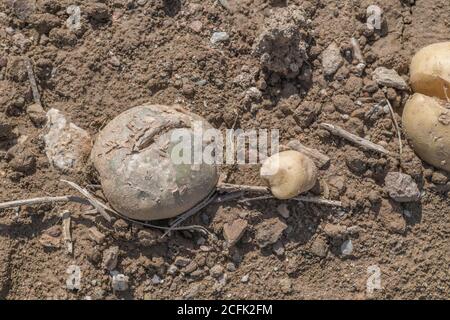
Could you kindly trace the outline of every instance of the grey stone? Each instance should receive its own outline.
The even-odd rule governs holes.
[[[333,42],[323,51],[322,56],[322,64],[325,76],[329,76],[334,75],[339,68],[343,65],[343,59],[341,55],[340,50],[336,43],[334,42]]]
[[[341,252],[343,256],[348,256],[352,254],[353,250],[353,245],[351,240],[347,240],[343,242],[341,246]]]
[[[118,246],[114,246],[104,251],[103,255],[103,259],[102,261],[103,267],[109,271],[111,271],[115,269],[117,265],[118,261],[119,252],[119,248]]]
[[[402,90],[407,90],[408,86],[404,79],[394,70],[392,69],[388,69],[384,67],[379,67],[374,70],[374,71],[372,75],[373,80],[379,85],[397,89]]]
[[[111,271],[112,277],[112,287],[114,291],[124,291],[128,290],[129,286],[129,277],[116,271],[112,272]]]
[[[398,202],[412,202],[420,200],[420,192],[417,185],[411,176],[398,172],[389,172],[386,176],[385,180],[385,184],[386,190],[389,194],[391,198]]]

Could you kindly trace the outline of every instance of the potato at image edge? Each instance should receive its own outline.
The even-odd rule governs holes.
[[[407,102],[404,109],[402,120],[404,130],[414,149],[421,159],[436,167],[450,172],[450,103],[418,93],[415,93]]]

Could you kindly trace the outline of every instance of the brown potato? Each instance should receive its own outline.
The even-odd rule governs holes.
[[[294,197],[313,188],[317,180],[317,169],[314,163],[310,158],[299,152],[291,150],[278,153],[265,160],[261,168],[260,173],[261,178],[269,184],[272,194],[279,199],[289,199]]]
[[[436,167],[450,172],[450,103],[418,93],[416,93],[406,103],[403,114],[403,127],[415,151],[421,159]]]
[[[446,100],[450,95],[450,42],[444,42],[440,43],[435,43],[423,48],[416,53],[412,60],[410,67],[410,80],[412,88],[416,92]]]

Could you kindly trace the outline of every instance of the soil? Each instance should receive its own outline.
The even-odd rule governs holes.
[[[206,118],[215,128],[279,129],[283,144],[295,138],[331,157],[330,165],[320,170],[320,184],[313,190],[313,194],[344,202],[342,208],[288,201],[264,200],[244,204],[233,202],[222,205],[211,205],[185,223],[203,225],[214,235],[208,239],[196,231],[177,231],[162,239],[160,230],[142,228],[120,219],[110,223],[89,211],[91,207],[77,204],[45,204],[0,211],[0,298],[5,299],[342,299],[448,299],[450,290],[450,253],[449,175],[422,162],[414,153],[403,135],[404,148],[401,160],[366,151],[330,134],[318,125],[322,122],[333,123],[383,146],[393,153],[398,152],[398,141],[391,116],[387,113],[366,116],[373,106],[387,95],[395,109],[395,115],[400,124],[402,107],[412,92],[377,87],[372,80],[372,73],[378,66],[394,69],[407,81],[409,60],[418,49],[431,43],[450,40],[450,2],[446,0],[306,0],[228,0],[228,10],[215,0],[105,0],[101,1],[35,0],[0,0],[0,201],[73,194],[74,190],[59,180],[67,179],[84,186],[99,183],[89,164],[75,172],[63,174],[51,166],[44,151],[43,128],[26,113],[34,101],[23,58],[28,56],[32,62],[44,110],[58,109],[74,123],[95,137],[105,124],[122,112],[143,103],[178,104]],[[270,19],[287,7],[301,9],[308,21],[300,38],[305,44],[295,75],[282,74],[261,65],[260,57],[255,54],[254,45]],[[422,194],[420,202],[398,203],[391,200],[384,186],[384,177],[392,170],[412,175]],[[257,166],[222,166],[223,182],[260,185]],[[115,269],[129,278],[129,290],[113,292],[111,273],[103,266],[104,255],[116,245],[119,249]],[[344,61],[334,76],[324,76],[320,54],[334,41],[341,50]],[[72,219],[73,255],[68,254],[61,234],[61,213],[70,210]],[[382,28],[373,32],[366,27],[366,7],[378,4],[384,11]],[[66,25],[68,7],[75,3],[81,7],[81,29],[72,32]],[[358,40],[367,65],[363,74],[358,73],[356,59],[349,54],[351,36]],[[68,269],[72,265],[80,266],[81,282],[78,290],[67,289]],[[366,285],[374,265],[380,269],[381,288],[369,294]],[[240,240],[228,247],[223,234],[224,224],[237,227]],[[212,33],[228,32],[229,39],[215,44],[210,41]],[[261,95],[246,94],[255,86]]]

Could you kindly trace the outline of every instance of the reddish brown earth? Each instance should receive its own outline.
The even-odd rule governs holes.
[[[407,80],[409,60],[419,48],[431,43],[450,40],[450,1],[444,0],[373,0],[312,0],[308,1],[258,0],[227,0],[232,10],[227,10],[214,0],[172,0],[138,1],[128,0],[78,1],[82,15],[82,29],[74,34],[66,27],[68,0],[0,0],[0,201],[6,201],[48,195],[62,195],[75,193],[59,179],[66,178],[83,186],[99,183],[89,165],[78,172],[64,175],[51,167],[45,154],[41,128],[35,127],[25,110],[34,102],[22,58],[28,56],[33,64],[44,109],[58,108],[77,125],[95,136],[107,122],[123,111],[145,102],[164,104],[178,103],[208,119],[215,128],[278,128],[283,142],[296,138],[332,158],[330,166],[320,170],[320,186],[313,193],[344,202],[344,209],[286,201],[289,217],[282,217],[276,208],[282,203],[274,200],[208,207],[185,224],[202,224],[216,236],[205,241],[198,232],[176,232],[161,240],[159,230],[143,231],[120,220],[110,225],[100,216],[85,213],[91,208],[74,204],[40,205],[0,211],[0,299],[109,299],[174,299],[178,298],[223,299],[449,299],[450,228],[448,175],[422,162],[413,152],[403,135],[404,151],[400,160],[366,152],[318,128],[321,122],[334,123],[384,146],[392,152],[398,152],[398,139],[389,113],[371,121],[365,115],[385,94],[371,80],[372,71],[379,66],[393,68]],[[273,7],[284,8],[287,4],[304,8],[311,22],[307,64],[312,68],[312,79],[308,81],[277,76],[261,69],[259,59],[252,54],[252,48]],[[331,80],[324,78],[320,54],[334,40],[344,53],[352,36],[358,39],[368,65],[362,78],[354,72],[356,61],[346,61]],[[400,171],[412,175],[422,191],[421,203],[399,204],[392,202],[384,188],[384,177],[388,171]],[[106,249],[119,246],[117,270],[129,277],[130,289],[121,293],[113,293],[110,274],[102,267],[102,257]],[[223,166],[221,171],[226,182],[260,185],[257,166]],[[71,211],[74,255],[67,255],[59,232],[61,221],[58,215],[66,209]],[[365,23],[365,10],[371,4],[378,4],[384,11],[385,19],[381,33],[370,34]],[[226,247],[223,233],[224,225],[238,220],[235,226],[247,222],[248,226],[241,240],[231,248]],[[371,297],[366,294],[367,268],[373,264],[381,269],[381,288]],[[411,92],[388,89],[387,93],[401,125],[401,108]],[[66,289],[67,267],[78,265],[82,273],[80,291]],[[228,41],[213,46],[210,42],[212,32],[225,31],[231,36]],[[260,100],[250,102],[244,93],[251,87],[258,87],[263,94]],[[353,250],[350,256],[342,255],[341,246],[345,240],[352,240]],[[261,249],[259,245],[279,234],[279,243]],[[93,240],[89,230],[94,226],[105,238]],[[174,274],[170,267],[176,259],[180,268]],[[55,243],[51,249],[41,244],[48,239]],[[153,283],[156,274],[163,283]],[[248,282],[240,281],[248,274]]]

